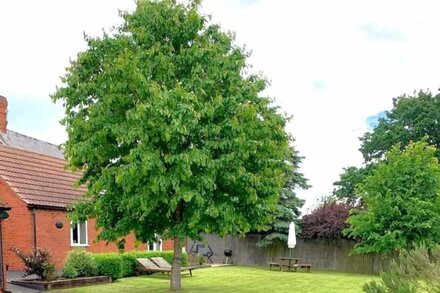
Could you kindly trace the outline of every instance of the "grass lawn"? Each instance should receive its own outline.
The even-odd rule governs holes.
[[[378,279],[378,277],[367,275],[312,271],[311,273],[303,272],[280,272],[275,270],[269,271],[268,268],[258,267],[231,266],[229,267],[222,267],[201,269],[193,271],[193,278],[188,275],[183,275],[182,280],[183,292],[286,292],[323,292],[327,293],[336,292],[362,292],[362,285],[372,279]],[[111,284],[100,285],[78,288],[67,289],[59,292],[71,293],[94,292],[121,292],[125,293],[138,292],[169,292],[169,277],[165,274],[156,274],[149,276],[131,277],[118,280]]]

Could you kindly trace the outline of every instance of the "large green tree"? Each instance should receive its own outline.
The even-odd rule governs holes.
[[[351,237],[359,238],[361,242],[355,247],[355,252],[365,253],[376,252],[388,252],[397,250],[402,248],[406,249],[415,247],[417,244],[431,247],[440,242],[440,166],[435,155],[437,149],[424,142],[415,142],[408,145],[404,150],[400,150],[400,146],[396,145],[376,167],[366,179],[364,183],[359,185],[359,191],[367,208],[359,210],[350,216],[348,221],[350,225],[347,231]]]
[[[219,26],[209,24],[207,18],[198,11],[198,1],[182,4],[172,1],[153,1],[139,0],[135,12],[122,14],[124,23],[108,34],[95,38],[86,37],[88,49],[78,54],[63,78],[64,85],[52,96],[54,101],[62,101],[66,109],[63,121],[68,133],[65,154],[72,169],[82,171],[81,184],[87,184],[88,190],[84,199],[74,206],[72,217],[74,221],[94,217],[101,232],[98,238],[110,241],[120,241],[132,231],[140,241],[152,241],[155,233],[174,240],[174,256],[171,281],[171,289],[181,289],[180,272],[181,243],[187,236],[197,240],[201,232],[224,234],[243,234],[251,230],[261,230],[272,221],[278,198],[285,181],[283,176],[290,167],[286,159],[291,153],[291,137],[284,131],[287,118],[271,105],[271,100],[261,95],[267,83],[262,77],[248,73],[246,62],[247,54],[244,49],[235,45],[233,35],[222,31]]]
[[[418,141],[423,139],[424,137],[428,137],[427,141],[438,149],[440,149],[440,94],[434,95],[428,91],[421,91],[412,96],[404,95],[393,99],[393,110],[385,112],[385,117],[379,119],[378,125],[370,132],[367,132],[361,139],[362,144],[360,149],[366,162],[371,161],[376,158],[382,158],[386,152],[390,150],[392,146],[399,143],[402,149],[412,141]],[[440,151],[435,154],[440,158]]]

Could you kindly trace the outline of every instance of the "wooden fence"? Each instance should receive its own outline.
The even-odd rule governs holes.
[[[390,258],[386,256],[376,254],[360,255],[349,255],[356,242],[347,239],[331,240],[319,240],[297,239],[297,246],[289,252],[285,245],[279,245],[275,247],[267,248],[256,247],[256,243],[261,239],[261,235],[248,235],[244,238],[229,236],[221,238],[216,235],[204,235],[205,243],[209,245],[214,253],[213,260],[217,263],[225,262],[224,249],[232,249],[232,256],[230,259],[234,264],[243,265],[266,265],[270,261],[277,261],[277,257],[286,256],[298,257],[304,260],[303,262],[312,264],[314,269],[366,274],[378,274],[380,271],[388,269]],[[192,246],[195,241],[188,241],[187,251],[190,252]]]

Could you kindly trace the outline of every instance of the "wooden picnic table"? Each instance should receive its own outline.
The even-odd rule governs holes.
[[[282,271],[283,267],[287,267],[289,271],[293,267],[300,261],[302,261],[302,259],[301,258],[285,257],[278,257],[279,261],[280,260],[281,265],[281,269]],[[294,262],[292,266],[292,261]],[[287,264],[284,263],[288,262],[287,263]]]

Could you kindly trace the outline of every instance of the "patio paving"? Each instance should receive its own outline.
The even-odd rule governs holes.
[[[14,293],[29,293],[40,292],[42,291],[37,288],[35,288],[20,286],[13,284],[9,283],[11,281],[19,279],[23,279],[23,277],[22,277],[24,273],[23,271],[8,271],[7,274],[7,290]],[[31,279],[36,277],[31,275],[31,276],[26,277],[25,279]]]

